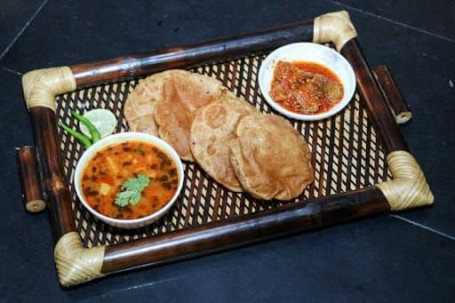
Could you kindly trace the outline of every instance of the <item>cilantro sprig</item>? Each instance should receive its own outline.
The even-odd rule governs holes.
[[[150,178],[139,173],[136,177],[132,177],[127,180],[122,186],[122,191],[118,193],[116,197],[115,204],[122,207],[126,207],[128,204],[132,206],[136,205],[140,201],[142,192],[150,183]]]

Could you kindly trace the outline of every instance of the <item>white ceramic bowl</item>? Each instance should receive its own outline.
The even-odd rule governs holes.
[[[74,179],[75,190],[82,204],[98,219],[108,224],[116,227],[129,229],[138,228],[148,225],[156,221],[160,218],[172,207],[180,193],[183,185],[184,174],[182,162],[176,152],[168,143],[157,137],[148,134],[135,132],[126,132],[122,133],[118,133],[104,138],[94,144],[87,149],[79,160],[76,167]],[[81,184],[81,176],[87,161],[91,159],[97,151],[109,145],[124,142],[130,140],[137,140],[152,143],[166,152],[176,164],[179,178],[177,190],[173,197],[166,205],[156,212],[144,217],[137,219],[117,219],[106,216],[94,210],[86,201],[82,193]]]
[[[319,44],[306,42],[287,44],[279,48],[270,53],[265,59],[262,64],[259,71],[259,84],[262,94],[269,105],[278,112],[287,117],[299,120],[311,121],[324,119],[336,114],[344,108],[350,101],[354,95],[356,84],[355,74],[350,64],[341,54],[330,48]],[[290,111],[277,104],[270,96],[271,83],[273,79],[274,70],[278,61],[283,61],[292,62],[296,61],[307,62],[312,62],[320,64],[328,68],[336,74],[341,81],[344,88],[344,94],[342,100],[326,112],[318,114],[301,114]]]

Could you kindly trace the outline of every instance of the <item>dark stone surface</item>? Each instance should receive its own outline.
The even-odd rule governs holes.
[[[164,0],[154,1],[134,1],[128,4],[106,0],[97,1],[95,7],[92,1],[54,1],[50,0],[35,19],[32,26],[22,35],[12,47],[11,51],[1,60],[0,64],[21,72],[44,67],[84,63],[174,46],[182,45],[256,30],[282,24],[305,20],[326,12],[339,9],[336,5],[317,3],[310,1],[270,1],[266,5],[260,1],[215,1],[211,0],[173,1]],[[289,12],[302,12],[298,14]]]
[[[276,1],[128,1],[58,1],[48,0],[36,16],[42,1],[3,1],[0,10],[0,53],[11,46],[0,61],[0,101],[3,107],[0,113],[0,139],[2,180],[0,184],[3,210],[0,214],[1,245],[0,250],[0,301],[11,302],[81,302],[117,301],[190,302],[452,302],[455,298],[455,229],[454,182],[451,173],[455,170],[454,153],[455,69],[453,28],[446,26],[454,1],[437,0],[432,7],[418,0],[424,13],[414,8],[416,1],[404,1],[410,9],[402,14],[401,5],[391,1],[366,4],[360,1],[306,1],[298,0]],[[385,215],[187,261],[115,275],[68,290],[62,290],[58,284],[52,256],[53,244],[47,212],[33,215],[24,213],[15,160],[15,147],[33,144],[29,118],[23,101],[20,73],[38,68],[83,63],[176,45],[185,44],[301,20],[339,9],[348,9],[359,34],[359,41],[370,65],[388,64],[413,112],[413,121],[401,128],[411,150],[422,167],[435,194],[436,202],[433,207],[392,215]]]
[[[25,31],[35,15],[37,14],[46,1],[42,0],[2,0],[0,7],[0,60],[14,43],[19,36]]]
[[[406,1],[395,1],[391,0],[383,1],[342,0],[330,2],[340,4],[350,11],[356,10],[364,14],[377,16],[385,19],[390,22],[400,25],[402,27],[409,27],[430,34],[434,35],[440,38],[454,42],[455,40],[455,1],[451,0],[438,0],[428,1],[424,0]]]

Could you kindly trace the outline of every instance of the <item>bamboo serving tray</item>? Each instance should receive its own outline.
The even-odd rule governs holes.
[[[288,234],[304,231],[382,212],[397,211],[432,204],[433,196],[422,171],[408,149],[392,112],[360,49],[355,28],[346,12],[336,12],[323,15],[311,20],[240,36],[187,46],[170,48],[143,55],[131,56],[93,63],[37,70],[26,73],[23,77],[24,96],[32,120],[41,179],[56,244],[54,254],[59,281],[65,287],[79,284],[105,275],[148,265],[156,265],[207,254]],[[117,133],[129,130],[121,111],[129,93],[146,75],[172,68],[184,68],[219,79],[230,90],[263,112],[275,114],[264,101],[258,88],[257,77],[259,66],[268,52],[282,45],[298,41],[309,41],[332,44],[351,64],[357,77],[357,93],[348,106],[334,117],[316,122],[289,121],[305,137],[312,150],[312,163],[315,170],[315,180],[298,199],[284,203],[276,201],[266,202],[254,199],[245,194],[231,192],[215,182],[196,164],[186,162],[184,188],[172,210],[155,224],[136,230],[121,230],[106,225],[98,221],[82,207],[72,186],[74,170],[84,148],[73,138],[57,129],[57,121],[62,121],[76,129],[74,119],[70,119],[70,111],[75,110],[82,112],[94,108],[109,108],[118,118]]]

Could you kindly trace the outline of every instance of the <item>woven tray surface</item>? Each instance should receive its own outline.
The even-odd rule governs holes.
[[[71,180],[70,185],[73,210],[77,228],[86,247],[96,246],[102,244],[109,245],[146,237],[150,237],[177,230],[185,229],[206,223],[263,211],[267,209],[281,206],[282,202],[274,201],[266,202],[255,199],[245,194],[231,192],[215,182],[196,164],[184,163],[185,178],[182,193],[170,212],[154,224],[142,229],[134,230],[124,230],[113,228],[96,220],[79,202],[72,186],[72,182],[76,164],[84,149],[77,140],[59,130],[67,180]],[[368,119],[366,110],[357,93],[354,98],[344,110],[332,118],[316,122],[305,122],[290,120],[293,126],[305,137],[312,151],[312,161],[315,172],[315,180],[299,198],[286,203],[304,203],[307,198],[318,197],[360,189],[391,178],[385,159],[385,155],[374,130]],[[76,129],[75,120],[70,117],[71,110],[82,112],[95,108],[107,108],[114,112],[118,119],[117,132],[127,131],[128,127],[121,111],[129,93],[143,79],[138,79],[83,89],[57,97],[57,118]],[[275,114],[262,98],[257,82],[257,74],[264,55],[256,55],[221,63],[196,67],[193,71],[219,79],[228,88],[264,113]]]

